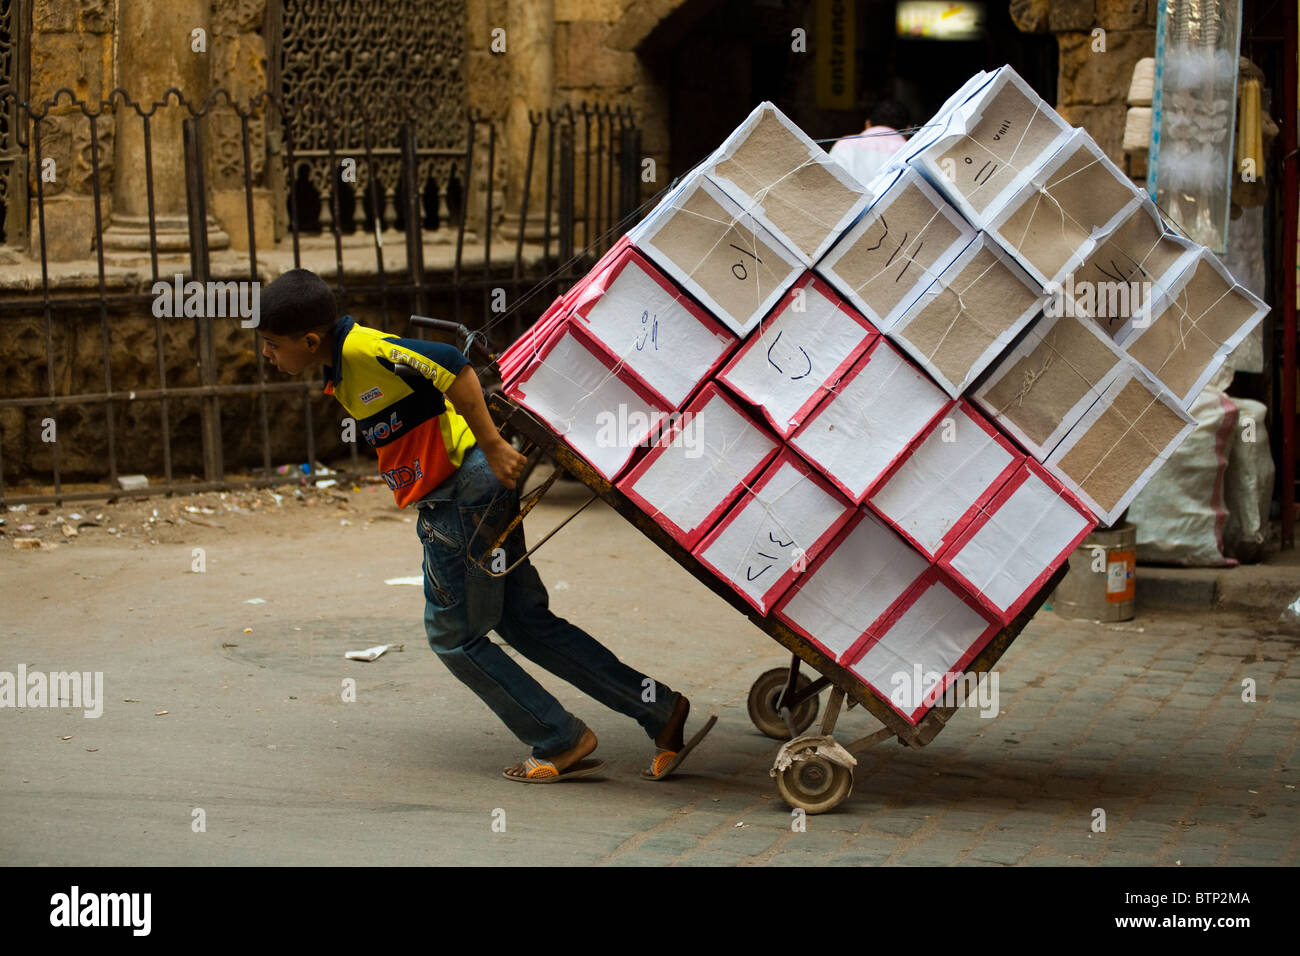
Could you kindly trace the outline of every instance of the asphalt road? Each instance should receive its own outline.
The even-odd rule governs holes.
[[[1296,639],[1261,621],[1202,614],[1161,614],[1117,625],[1065,621],[1043,610],[1000,662],[1000,714],[989,720],[964,710],[922,751],[887,743],[862,756],[850,800],[798,828],[767,774],[777,745],[751,727],[744,704],[750,684],[762,670],[788,663],[785,652],[604,506],[593,506],[543,548],[536,559],[557,611],[581,624],[630,663],[692,696],[694,720],[716,711],[720,723],[676,779],[655,785],[638,778],[653,751],[639,727],[525,663],[597,732],[609,770],[603,778],[543,787],[512,784],[499,773],[527,752],[440,663],[423,641],[421,590],[384,581],[421,573],[416,531],[383,488],[370,486],[341,499],[211,495],[82,508],[105,519],[52,549],[0,551],[0,670],[103,672],[102,716],[87,719],[77,708],[0,707],[0,863],[29,865],[186,864],[970,864],[1296,864],[1300,824],[1297,778],[1300,678]],[[564,484],[528,521],[534,538],[585,497],[582,488]],[[396,641],[406,647],[369,664],[345,660],[343,652]],[[844,739],[874,731],[874,719],[855,709],[839,722]],[[1255,681],[1256,701],[1241,700],[1244,679]],[[345,701],[345,680],[355,680],[355,701]]]

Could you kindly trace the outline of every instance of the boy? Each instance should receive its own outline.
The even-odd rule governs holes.
[[[358,325],[349,315],[336,319],[334,298],[324,281],[310,271],[294,268],[261,290],[259,327],[265,357],[279,370],[291,375],[322,365],[325,392],[334,396],[355,420],[359,434],[377,451],[380,471],[400,507],[417,504],[417,530],[424,549],[425,628],[428,642],[454,675],[476,693],[533,752],[529,758],[503,770],[509,780],[541,784],[598,773],[606,764],[588,757],[597,747],[597,737],[486,635],[495,629],[515,650],[609,707],[636,719],[658,747],[645,778],[659,780],[669,775],[715,723],[712,717],[688,744],[682,738],[690,703],[684,696],[626,666],[587,633],[549,611],[547,591],[529,560],[501,578],[486,574],[474,563],[499,557],[485,553],[518,510],[516,482],[525,459],[503,439],[490,418],[479,381],[467,358],[453,346],[396,336]],[[526,549],[521,526],[506,540],[505,568],[521,558]]]

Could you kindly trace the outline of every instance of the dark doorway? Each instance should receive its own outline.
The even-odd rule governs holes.
[[[903,103],[914,126],[925,122],[953,91],[977,71],[1011,64],[1049,103],[1056,103],[1057,51],[1055,36],[1022,34],[1011,21],[1005,0],[986,0],[984,37],[976,41],[943,41],[899,38],[895,26],[896,0],[859,0],[855,5],[855,108],[834,111],[818,107],[815,89],[816,0],[784,3],[773,0],[697,0],[685,4],[650,33],[639,52],[656,81],[670,92],[670,159],[672,176],[680,175],[710,152],[760,101],[771,100],[815,139],[830,139],[859,131],[868,105],[887,95]],[[807,52],[792,51],[792,30],[806,30]]]

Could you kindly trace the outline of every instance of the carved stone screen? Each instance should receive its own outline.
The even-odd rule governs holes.
[[[292,176],[297,181],[305,164],[310,182],[322,199],[321,211],[328,218],[330,211],[327,150],[357,158],[356,214],[359,220],[365,203],[369,175],[365,160],[367,133],[371,147],[391,150],[399,147],[399,127],[409,119],[415,124],[422,190],[432,175],[440,191],[445,190],[454,159],[427,155],[428,149],[465,147],[467,99],[464,41],[465,0],[409,0],[397,4],[380,0],[285,0],[279,50],[282,92],[294,116],[292,135],[297,167]],[[379,155],[375,160],[385,192],[392,195],[399,182],[400,160],[398,155]],[[466,170],[457,169],[462,181]]]

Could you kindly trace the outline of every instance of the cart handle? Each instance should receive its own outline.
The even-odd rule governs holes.
[[[503,546],[506,540],[541,499],[562,473],[557,467],[541,486],[521,498],[521,506],[518,512],[485,553],[489,557]],[[471,558],[471,563],[481,571],[493,578],[505,577],[523,563],[553,536],[600,496],[594,491],[587,500],[518,559],[507,568],[499,572],[484,566],[482,559]],[[487,518],[486,512],[476,526],[470,541],[471,546],[477,538],[483,523]],[[471,551],[467,545],[467,555]]]
[[[424,316],[413,315],[409,317],[411,324],[457,335],[458,343],[462,343],[462,350],[468,355],[475,352],[484,362],[493,363],[495,356],[489,351],[486,337],[481,333],[471,330],[463,324],[447,320]]]

